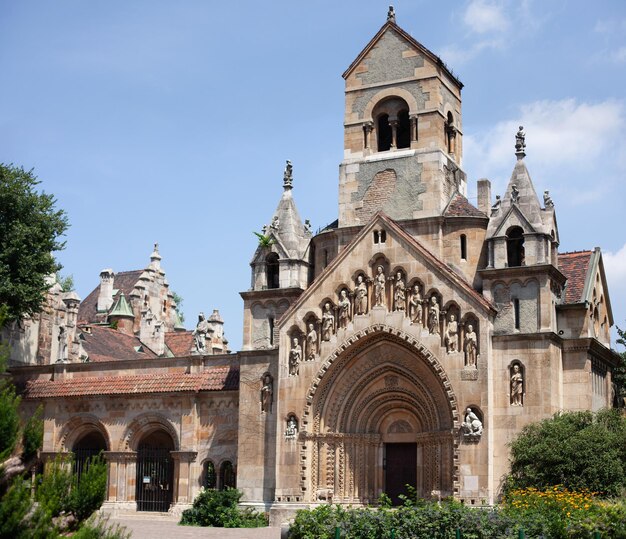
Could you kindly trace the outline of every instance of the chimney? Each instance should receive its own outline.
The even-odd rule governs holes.
[[[491,210],[491,184],[489,180],[484,178],[477,181],[477,189],[478,209],[484,213],[489,217]]]
[[[100,274],[100,290],[97,302],[97,312],[107,312],[113,304],[113,296],[114,274],[113,270],[109,268],[110,269],[103,269]]]

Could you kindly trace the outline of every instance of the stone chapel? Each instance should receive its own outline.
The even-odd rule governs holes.
[[[200,489],[238,486],[246,503],[268,511],[277,524],[302,506],[326,503],[373,504],[384,491],[396,502],[408,483],[424,498],[453,496],[469,504],[493,503],[508,469],[508,443],[524,425],[563,410],[594,410],[612,405],[611,373],[617,358],[610,348],[611,306],[600,249],[560,253],[555,204],[546,190],[540,198],[531,179],[532,149],[527,159],[524,127],[511,134],[511,177],[505,191],[493,199],[489,180],[479,179],[477,206],[467,201],[468,179],[463,170],[462,84],[437,56],[399,27],[391,8],[387,20],[345,72],[344,158],[339,167],[339,218],[315,235],[300,217],[294,199],[298,180],[289,161],[284,171],[282,195],[251,261],[251,287],[243,292],[243,350],[230,353],[219,313],[199,318],[195,331],[182,328],[156,246],[147,269],[127,272],[102,271],[99,286],[83,301],[52,286],[47,310],[15,330],[12,374],[23,392],[26,412],[43,403],[45,424],[44,457],[72,451],[78,459],[102,450],[109,465],[108,510],[178,511],[188,506]]]

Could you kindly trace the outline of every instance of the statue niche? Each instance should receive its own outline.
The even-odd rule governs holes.
[[[510,401],[511,406],[521,407],[523,404],[525,389],[524,371],[523,366],[520,361],[517,360],[512,362],[509,368]]]

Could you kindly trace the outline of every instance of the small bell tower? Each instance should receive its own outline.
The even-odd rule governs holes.
[[[339,226],[365,225],[379,209],[397,221],[441,215],[454,191],[467,195],[466,176],[461,170],[463,150],[462,140],[461,91],[463,85],[438,57],[398,26],[394,9],[390,5],[386,22],[345,72],[344,159],[340,167],[339,204]]]

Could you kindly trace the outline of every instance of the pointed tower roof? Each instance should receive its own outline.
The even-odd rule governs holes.
[[[504,235],[512,214],[516,214],[517,220],[524,223],[526,232],[535,232],[550,235],[551,230],[555,228],[554,217],[554,208],[551,202],[542,208],[524,160],[526,144],[522,125],[520,126],[516,138],[515,152],[517,160],[504,195],[499,203],[492,208],[487,234],[487,238]]]
[[[407,42],[436,65],[440,67],[450,78],[455,83],[462,89],[463,83],[459,80],[445,64],[441,58],[428,49],[396,24],[396,14],[393,6],[389,6],[389,10],[387,14],[387,20],[375,35],[359,54],[342,75],[345,80],[361,62],[385,34],[390,31],[394,32]]]
[[[265,230],[264,234],[273,238],[284,250],[287,257],[292,258],[302,258],[311,237],[311,232],[304,226],[292,196],[293,182],[293,167],[290,161],[287,160],[283,178],[283,194],[274,213],[270,224]]]
[[[118,297],[118,299],[108,316],[109,318],[113,317],[117,317],[134,318],[134,314],[128,302],[127,301],[123,292],[121,292]]]

